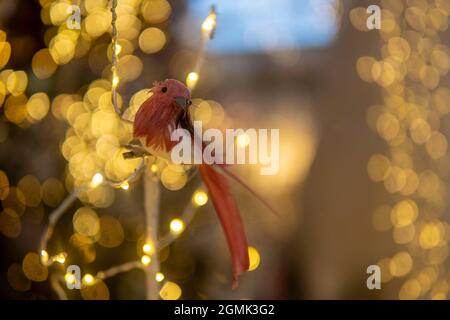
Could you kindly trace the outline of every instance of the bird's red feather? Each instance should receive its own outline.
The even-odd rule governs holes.
[[[171,132],[175,129],[175,120],[178,112],[177,108],[171,106],[161,107],[162,102],[156,97],[151,97],[142,104],[135,117],[133,133],[135,137],[145,137],[146,141],[146,146],[152,146],[155,150],[162,149],[168,151],[172,149],[172,147],[176,145],[177,141],[171,141],[170,136]]]
[[[158,84],[152,89],[153,95],[142,104],[135,117],[134,124],[133,133],[135,137],[145,138],[146,145],[156,150],[161,149],[169,151],[175,146],[177,142],[171,141],[170,136],[172,131],[178,127],[180,123],[176,120],[180,115],[180,108],[175,105],[175,98],[180,96],[186,98],[190,97],[189,91],[181,82],[171,79]],[[237,279],[239,274],[249,269],[249,263],[248,248],[243,225],[241,220],[239,211],[234,198],[230,190],[228,182],[225,176],[217,172],[209,165],[203,164],[198,167],[203,180],[207,187],[222,226],[231,254],[233,269],[233,287],[237,287]],[[189,118],[184,123],[188,130],[193,133],[193,128]],[[162,92],[163,88],[168,90]]]
[[[206,164],[201,164],[199,169],[202,179],[207,187],[214,206],[222,225],[232,258],[233,268],[233,288],[237,287],[237,279],[239,274],[249,269],[249,264],[248,247],[244,229],[240,214],[233,195],[231,193],[227,179],[221,174],[217,172],[210,166]]]

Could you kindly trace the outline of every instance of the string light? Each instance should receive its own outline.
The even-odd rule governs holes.
[[[96,173],[92,178],[90,185],[93,188],[95,188],[102,184],[102,183],[104,179],[103,175],[100,173]]]
[[[148,254],[153,254],[154,252],[154,246],[150,243],[145,243],[142,248],[143,252],[144,252]]]
[[[124,189],[122,190],[127,190],[129,189],[129,185],[128,181],[124,181],[120,186],[120,188]]]
[[[91,274],[85,274],[82,280],[82,283],[87,286],[92,285],[94,283],[95,279]]]
[[[157,272],[155,278],[157,282],[162,282],[165,278],[164,274],[160,272]]]
[[[66,260],[67,254],[65,253],[60,253],[50,259],[54,262],[56,262],[60,264],[64,264]]]
[[[202,24],[202,29],[209,37],[213,31],[214,33],[214,31],[216,27],[216,14],[214,8],[209,15],[207,17]]]
[[[66,283],[70,284],[74,284],[76,282],[76,278],[74,274],[72,273],[66,273],[64,277],[64,278],[66,282]]]
[[[190,72],[187,77],[186,79],[186,83],[189,89],[191,89],[195,87],[198,81],[199,77],[198,73],[196,72]]]
[[[113,76],[112,84],[113,88],[116,88],[118,86],[119,82],[119,77],[116,75]]]
[[[47,251],[45,250],[41,250],[41,254],[40,256],[41,262],[43,265],[47,265],[49,260],[49,256]]]
[[[192,94],[198,82],[199,78],[200,71],[202,66],[205,54],[207,40],[212,38],[215,32],[216,26],[216,19],[217,17],[214,5],[212,6],[210,12],[203,22],[201,28],[202,34],[199,51],[198,52],[196,61],[192,72],[189,73],[186,78],[186,85],[190,90]]]
[[[195,205],[199,207],[205,205],[208,201],[208,197],[207,193],[201,190],[197,190],[193,195],[192,200]]]
[[[144,266],[148,266],[151,262],[151,258],[147,255],[143,255],[141,258],[141,262]]]
[[[119,55],[122,49],[122,46],[120,44],[116,43],[115,47],[115,51],[116,55]]]
[[[172,233],[176,234],[180,234],[184,229],[184,223],[181,219],[175,218],[177,219],[173,219],[170,223],[170,229]]]

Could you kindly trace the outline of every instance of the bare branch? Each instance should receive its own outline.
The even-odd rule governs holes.
[[[140,261],[131,261],[120,265],[114,266],[108,269],[103,271],[99,271],[96,276],[96,278],[103,280],[114,276],[120,273],[126,272],[135,269],[140,268],[138,269],[143,269],[144,267]]]
[[[184,223],[185,225],[185,229],[186,229],[193,219],[197,211],[197,207],[191,202],[193,201],[189,201],[187,205],[186,205],[180,218]],[[172,233],[170,232],[165,235],[158,241],[158,245],[157,247],[159,251],[170,245],[177,239],[178,239],[181,234],[182,233]]]

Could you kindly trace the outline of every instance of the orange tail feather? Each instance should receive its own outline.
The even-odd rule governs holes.
[[[230,191],[228,181],[224,176],[217,172],[209,165],[203,164],[198,167],[203,180],[207,187],[211,197],[214,206],[222,225],[231,255],[233,266],[233,288],[237,288],[237,279],[239,274],[247,270],[249,266],[248,247],[243,225],[237,205],[233,196]]]

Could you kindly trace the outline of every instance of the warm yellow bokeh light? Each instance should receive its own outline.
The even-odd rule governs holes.
[[[94,236],[98,234],[100,230],[100,224],[99,219],[95,211],[88,207],[82,207],[77,210],[73,216],[73,226],[75,231],[80,234],[86,236]]]
[[[109,290],[105,283],[100,279],[96,279],[93,284],[86,286],[82,286],[80,291],[81,295],[84,300],[107,300],[111,297],[110,296]]]
[[[164,274],[160,272],[157,272],[155,278],[157,282],[162,282],[165,278]]]
[[[116,43],[115,46],[115,51],[116,55],[119,55],[122,50],[122,46],[120,44]]]
[[[167,281],[162,287],[160,291],[160,297],[164,300],[176,300],[180,298],[182,293],[181,289],[177,284],[173,282]]]
[[[181,219],[175,218],[177,219],[173,219],[170,223],[170,231],[174,234],[178,234],[182,232],[183,232],[185,225],[184,227],[184,223]]]
[[[70,284],[74,284],[76,282],[76,278],[74,274],[72,273],[67,273],[64,277],[64,278],[66,282],[66,283]]]
[[[36,93],[30,97],[27,103],[27,111],[31,118],[37,121],[41,120],[47,115],[50,108],[50,102],[49,98],[46,93]]]
[[[143,252],[147,253],[145,254],[150,254],[150,255],[154,253],[154,246],[150,243],[145,243],[142,248]]]
[[[21,94],[26,90],[28,83],[28,78],[27,74],[23,71],[16,71],[11,73],[10,73],[7,79],[6,84],[7,89],[12,95],[17,96]]]
[[[92,285],[94,283],[95,279],[91,274],[85,274],[82,280],[82,283],[85,285]]]
[[[40,79],[44,79],[48,78],[53,75],[57,68],[57,64],[54,61],[50,53],[49,49],[45,48],[40,50],[34,54],[31,64],[33,72],[36,76],[36,77]]]
[[[9,42],[4,41],[0,41],[0,69],[2,69],[8,62],[10,58],[11,54],[11,46]]]
[[[124,190],[128,190],[129,189],[129,185],[128,181],[125,181],[121,183],[120,188]]]
[[[171,6],[167,0],[144,0],[141,6],[142,15],[147,22],[153,24],[158,24],[163,22],[168,19],[171,13]]]
[[[145,255],[144,254],[141,258],[141,263],[146,266],[150,264],[151,262],[151,258],[149,256]]]
[[[31,280],[37,282],[41,282],[46,280],[48,276],[48,270],[47,266],[43,265],[40,260],[40,256],[36,253],[32,252],[28,252],[24,258],[22,264],[22,269],[26,277]]]
[[[426,249],[430,249],[435,247],[440,243],[442,235],[442,227],[440,224],[436,223],[429,223],[425,225],[424,225],[420,233],[419,238],[419,243],[422,248]]]
[[[207,33],[210,34],[214,29],[216,25],[216,15],[213,13],[211,13],[204,21],[202,24],[202,30]]]
[[[418,207],[416,203],[412,200],[403,200],[396,204],[393,209],[391,215],[391,220],[393,225],[397,227],[403,227],[408,225],[414,222],[418,215]]]
[[[155,27],[151,27],[146,29],[140,34],[139,39],[139,46],[141,50],[145,53],[150,54],[156,53],[162,49],[166,43],[166,37],[163,31]]]
[[[16,238],[21,234],[22,228],[22,223],[20,218],[16,211],[10,208],[5,208],[0,214],[0,233],[1,233],[5,236],[11,238]]]
[[[57,255],[52,258],[52,260],[60,264],[64,264],[65,263],[67,254],[65,253],[61,253]]]
[[[40,259],[40,260],[43,265],[47,265],[47,264],[49,260],[49,255],[46,250],[41,250]]]
[[[390,272],[393,276],[400,277],[404,276],[410,272],[413,266],[413,261],[411,256],[408,252],[404,251],[402,251],[394,256],[390,261],[389,268]]]
[[[206,192],[201,190],[197,190],[193,195],[192,200],[195,205],[200,207],[201,206],[205,205],[208,201],[208,196]]]
[[[100,219],[100,235],[97,243],[104,247],[109,248],[113,248],[121,245],[124,240],[125,236],[123,227],[119,220],[112,216],[108,215],[103,215]]]
[[[249,246],[248,248],[249,262],[249,266],[248,271],[252,271],[258,268],[258,267],[260,263],[260,255],[256,248]]]
[[[94,188],[98,187],[102,183],[104,179],[102,174],[100,173],[96,173],[92,178],[90,185],[93,189]]]
[[[112,85],[115,87],[117,87],[119,83],[119,78],[118,76],[114,76],[112,81]]]
[[[186,84],[191,91],[196,85],[198,81],[199,77],[198,73],[194,72],[190,72],[186,78]]]
[[[185,172],[181,166],[167,166],[162,170],[161,177],[161,181],[164,186],[168,189],[173,191],[182,189],[186,184],[188,179],[186,172]]]

